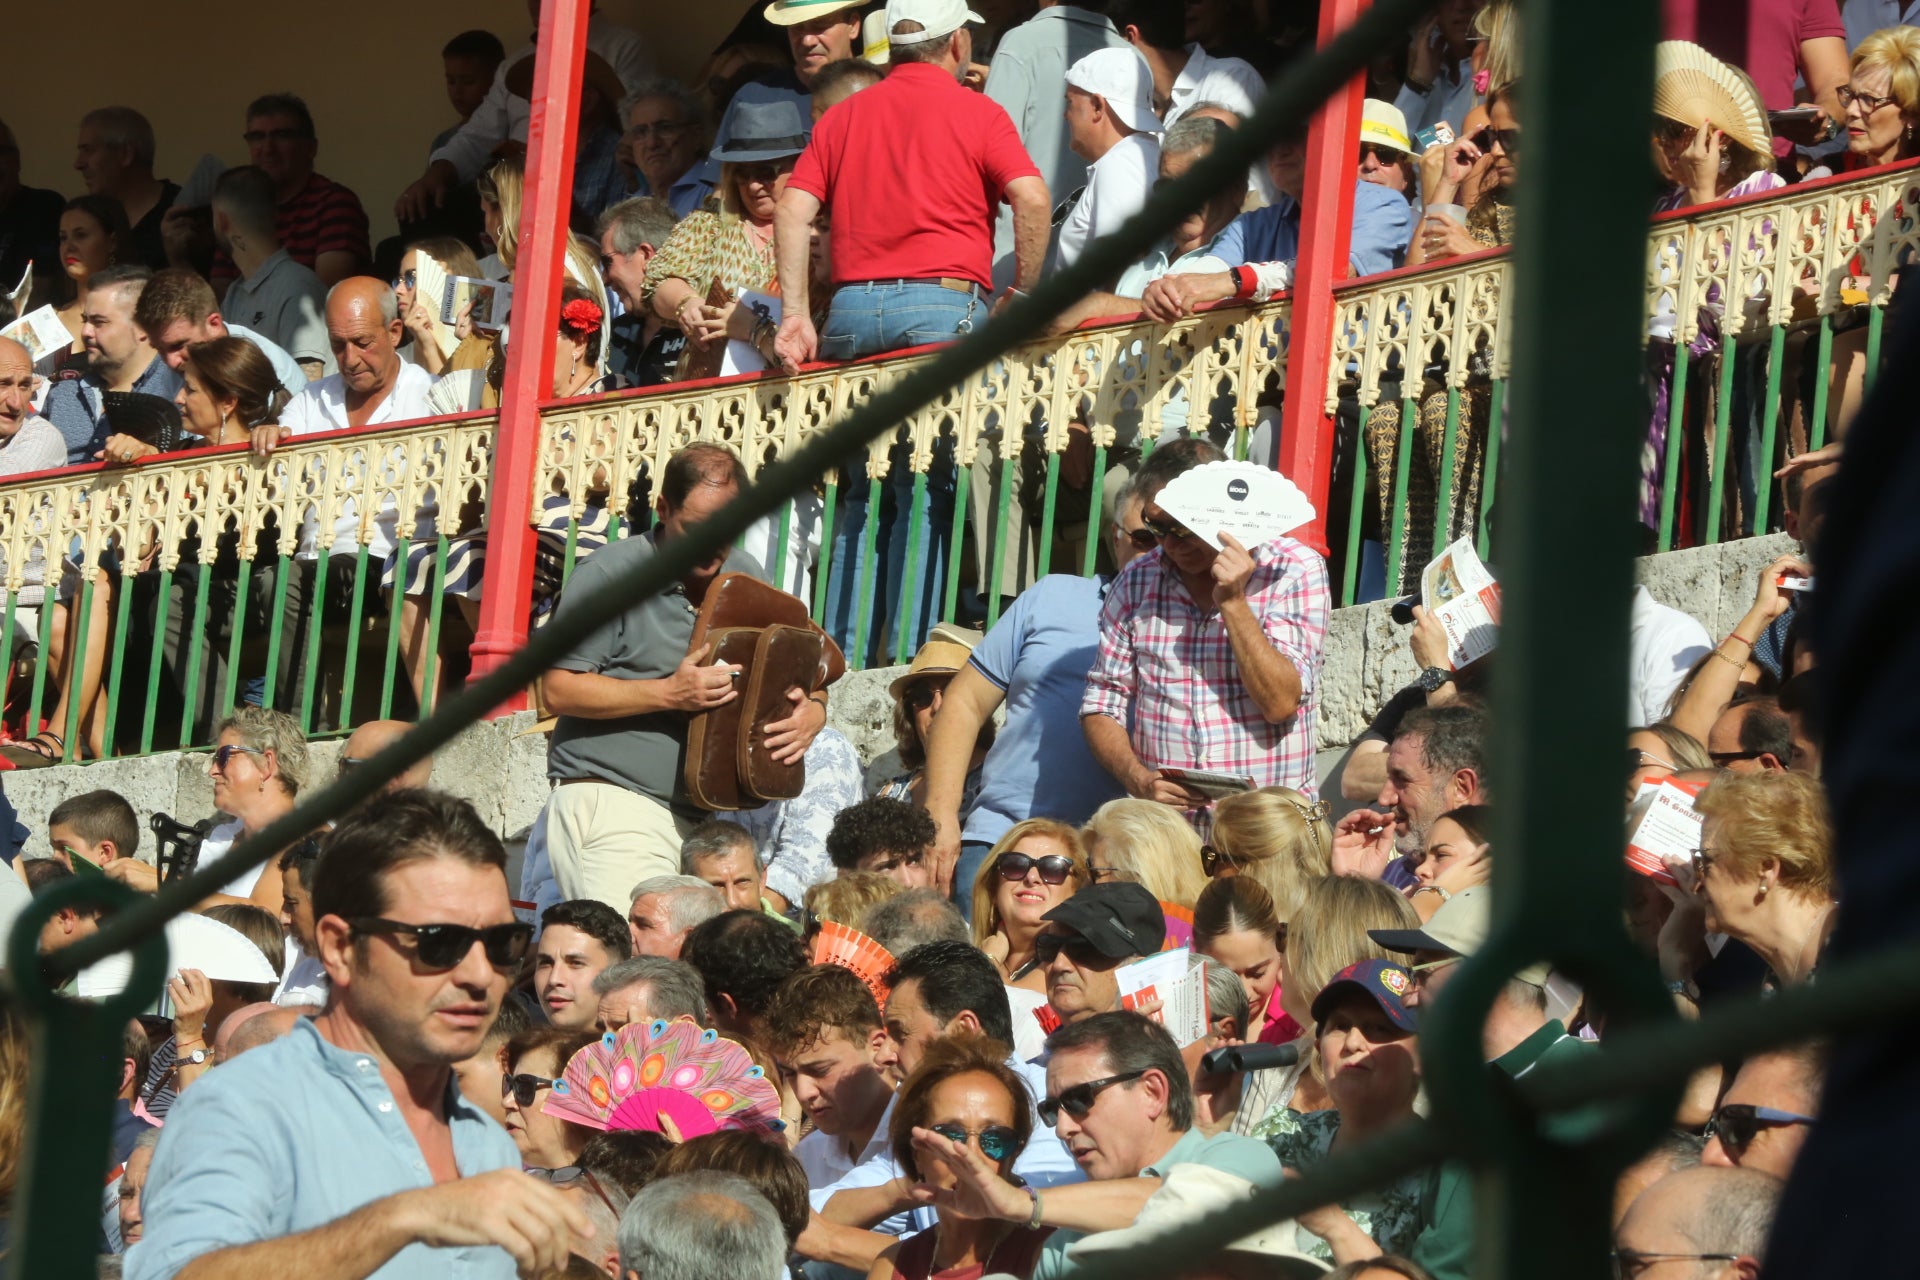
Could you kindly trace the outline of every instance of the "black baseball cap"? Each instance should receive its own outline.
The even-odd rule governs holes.
[[[1115,881],[1088,885],[1045,914],[1042,919],[1075,931],[1111,959],[1151,955],[1161,950],[1166,931],[1164,915],[1152,893],[1137,883]]]

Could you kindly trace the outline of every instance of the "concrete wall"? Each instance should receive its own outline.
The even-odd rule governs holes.
[[[205,753],[172,754],[6,773],[3,786],[31,833],[28,854],[46,855],[46,815],[61,799],[79,791],[105,787],[125,795],[144,820],[156,810],[190,822],[212,813],[212,793]],[[1406,646],[1406,629],[1392,624],[1386,603],[1336,610],[1330,627],[1320,693],[1319,739],[1324,777],[1384,701],[1417,674]],[[472,726],[437,758],[434,783],[471,801],[505,840],[522,839],[545,798],[545,736],[534,733],[531,712]],[[1658,600],[1694,615],[1714,637],[1725,635],[1750,607],[1759,567],[1794,547],[1783,535],[1665,554],[1640,561],[1637,574]],[[888,685],[904,667],[849,672],[831,698],[830,723],[848,736],[870,766],[869,777],[890,775],[893,745]],[[312,744],[314,784],[330,780],[341,743],[335,741]]]
[[[446,99],[440,49],[452,35],[475,27],[493,31],[511,53],[525,44],[531,31],[526,0],[480,0],[396,5],[373,0],[341,0],[321,7],[239,0],[197,0],[184,9],[111,0],[82,9],[56,3],[10,5],[7,20],[9,60],[0,113],[19,138],[25,183],[77,196],[82,188],[72,166],[78,119],[90,107],[128,105],[146,113],[156,129],[158,174],[181,182],[204,152],[238,164],[246,161],[242,114],[248,102],[266,92],[293,91],[309,102],[320,139],[319,170],[357,192],[370,215],[375,242],[393,233],[394,198],[422,172],[431,138],[457,120]],[[653,0],[604,0],[599,9],[645,35],[658,70],[693,82],[712,48],[746,10],[749,0],[727,0],[705,5],[672,5]],[[87,39],[78,26],[103,34]]]

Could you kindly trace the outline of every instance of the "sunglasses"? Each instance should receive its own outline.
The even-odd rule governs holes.
[[[903,695],[902,701],[908,710],[916,712],[929,708],[943,692],[943,686],[924,681],[911,686]]]
[[[975,1138],[981,1152],[990,1160],[999,1161],[1007,1159],[1020,1149],[1020,1142],[1016,1130],[1003,1126],[989,1126],[979,1130],[969,1130],[958,1124],[947,1123],[930,1126],[931,1131],[954,1143],[965,1146],[970,1138]]]
[[[1649,764],[1679,772],[1679,767],[1673,763],[1643,749],[1631,747],[1626,747],[1628,773],[1635,772]]]
[[[224,772],[236,754],[254,755],[264,758],[266,754],[265,750],[242,745],[228,744],[217,747],[212,754],[212,763],[215,770]]]
[[[1736,1153],[1745,1149],[1754,1139],[1761,1127],[1770,1127],[1815,1124],[1815,1118],[1787,1111],[1747,1104],[1724,1104],[1716,1110],[1706,1126],[1706,1134],[1719,1138],[1725,1148]]]
[[[1692,868],[1696,884],[1704,880],[1707,871],[1713,864],[1717,856],[1714,851],[1703,848],[1694,848],[1689,851]]]
[[[1738,752],[1709,752],[1709,758],[1715,767],[1724,769],[1735,763],[1743,761],[1756,760],[1769,753],[1762,751],[1742,751]]]
[[[402,272],[391,281],[392,287],[397,290],[403,287],[410,289],[416,288],[417,282],[417,270],[407,270]]]
[[[1157,544],[1158,539],[1150,528],[1142,527],[1122,531],[1127,540],[1135,549],[1144,551],[1153,549]]]
[[[1371,155],[1382,165],[1390,165],[1404,162],[1411,158],[1404,152],[1376,143],[1362,143],[1359,154],[1362,161]]]
[[[1230,870],[1237,870],[1237,863],[1231,855],[1209,843],[1202,843],[1200,851],[1203,873],[1209,877],[1214,877],[1221,869]]]
[[[1611,1255],[1615,1280],[1637,1280],[1646,1270],[1659,1263],[1670,1261],[1738,1261],[1740,1256],[1720,1253],[1646,1253],[1630,1250],[1616,1250]]]
[[[792,171],[792,164],[778,165],[771,163],[738,165],[735,171],[738,179],[742,185],[756,184],[771,185],[780,177]]]
[[[1074,871],[1074,865],[1070,859],[1061,855],[1045,855],[1037,858],[1023,853],[1009,852],[1001,854],[995,865],[999,875],[1004,881],[1016,882],[1025,880],[1029,872],[1037,868],[1043,882],[1050,885],[1064,884]]]
[[[1038,1103],[1038,1113],[1045,1124],[1051,1127],[1057,1124],[1059,1114],[1063,1111],[1076,1121],[1083,1120],[1091,1110],[1099,1094],[1112,1086],[1129,1082],[1139,1078],[1146,1073],[1143,1069],[1089,1081],[1062,1090],[1060,1094],[1047,1096]]]
[[[496,968],[505,969],[518,965],[529,951],[534,926],[516,921],[479,929],[455,924],[415,924],[374,917],[359,917],[347,921],[354,932],[361,936],[404,934],[412,937],[417,958],[427,968],[441,970],[453,969],[464,960],[476,942],[482,945],[488,962]]]
[[[1041,966],[1049,965],[1064,951],[1076,965],[1096,965],[1107,959],[1103,952],[1083,936],[1078,934],[1041,934],[1034,942],[1036,960]]]
[[[552,1088],[556,1083],[555,1079],[521,1073],[502,1076],[502,1099],[511,1097],[519,1108],[530,1108],[540,1090]],[[555,1185],[564,1185],[575,1180],[583,1170],[572,1170],[572,1176],[562,1177],[569,1170],[555,1170],[549,1180]]]
[[[1472,135],[1471,142],[1484,154],[1489,153],[1496,142],[1507,157],[1517,157],[1519,153],[1520,129],[1497,129],[1487,126]]]
[[[1163,523],[1144,520],[1142,528],[1158,541],[1181,539],[1190,539],[1195,536],[1191,530],[1177,521],[1170,519]]]

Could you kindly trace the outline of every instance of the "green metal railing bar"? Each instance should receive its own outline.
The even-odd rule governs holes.
[[[438,675],[440,638],[444,619],[445,591],[450,548],[448,535],[439,532],[436,536],[433,575],[431,585],[427,636],[422,668],[422,691],[420,697],[420,714],[430,715],[437,700],[436,683]],[[405,568],[402,564],[397,567],[397,590],[405,590],[404,576]],[[577,523],[570,521],[569,552]]]
[[[1663,467],[1658,550],[1664,552],[1673,548],[1673,530],[1681,459],[1684,448],[1683,432],[1688,375],[1691,361],[1685,344],[1678,341],[1676,336],[1674,364],[1666,425],[1665,453]]]
[[[1820,318],[1818,330],[1818,348],[1814,369],[1814,397],[1808,427],[1809,447],[1814,450],[1822,447],[1826,441],[1829,394],[1829,372],[1831,364],[1834,316]]]
[[[165,640],[172,604],[173,572],[170,568],[160,571],[156,601],[154,633],[148,662],[147,685],[148,694],[143,710],[139,749],[142,756],[151,752],[159,699],[152,694],[159,686],[165,647]]]
[[[334,727],[344,727],[352,722],[355,686],[364,634],[362,627],[366,597],[365,579],[369,556],[369,547],[362,542],[356,550],[349,608],[349,616],[339,710],[339,721]]]
[[[1430,558],[1437,558],[1453,540],[1453,509],[1455,497],[1454,470],[1459,443],[1458,439],[1461,423],[1461,392],[1459,387],[1449,385],[1447,392],[1442,455],[1438,477]]]
[[[318,684],[325,614],[326,594],[330,560],[330,547],[323,543],[318,549],[312,581],[311,599],[308,603],[308,631],[304,669],[302,674],[299,717],[303,733],[310,735],[314,732],[313,709]]]
[[[1087,532],[1080,576],[1091,577],[1096,573],[1098,556],[1109,513],[1104,506],[1103,493],[1107,464],[1106,446],[1095,444],[1089,488],[1089,508]]]
[[[972,466],[956,456],[956,485],[953,516],[949,533],[949,561],[940,610],[940,619],[950,623],[957,621],[957,610],[965,545],[965,529],[971,496]]]
[[[913,627],[925,571],[921,544],[926,532],[927,519],[923,509],[927,501],[928,479],[926,472],[915,472],[912,484],[907,546],[903,579],[897,587],[900,593],[893,623],[895,634],[894,662],[905,665],[912,657]]]
[[[829,473],[824,489],[820,542],[821,551],[816,574],[813,607],[813,616],[815,623],[825,628],[827,620],[827,607],[830,600],[832,535],[837,498],[838,486],[836,473]]]
[[[1398,596],[1402,575],[1404,554],[1406,550],[1408,513],[1407,502],[1410,480],[1411,455],[1413,451],[1419,401],[1417,395],[1402,398],[1400,420],[1395,448],[1394,478],[1390,502],[1391,517],[1386,535],[1386,590],[1389,596]]]
[[[1752,529],[1755,534],[1765,534],[1773,483],[1774,456],[1781,405],[1782,382],[1787,332],[1785,325],[1773,325],[1770,337],[1762,435],[1759,456],[1752,463],[1755,479],[1755,506],[1752,516]]]
[[[1489,524],[1490,514],[1494,507],[1503,427],[1506,390],[1505,379],[1494,379],[1490,389],[1488,415],[1488,433],[1480,505],[1475,524],[1477,532],[1477,552],[1484,561],[1492,557]]]
[[[203,557],[198,563],[192,620],[186,639],[188,644],[188,662],[184,684],[182,720],[179,739],[182,745],[192,744],[200,685],[210,587],[213,565]]]
[[[878,568],[877,536],[883,492],[883,481],[878,474],[868,479],[868,499],[861,534],[855,610],[855,623],[852,662],[864,667],[869,662],[869,626],[874,621],[875,585]]]
[[[411,548],[411,539],[403,535],[396,541],[395,558],[395,589],[390,593],[387,642],[382,667],[382,683],[378,714],[381,719],[391,719],[394,689],[398,665],[404,603],[405,570]],[[351,716],[348,712],[346,723],[351,723]]]
[[[268,631],[268,643],[265,660],[265,679],[262,706],[269,709],[274,708],[278,691],[279,659],[286,621],[286,607],[290,576],[295,570],[292,559],[285,553],[276,556],[276,575]]]

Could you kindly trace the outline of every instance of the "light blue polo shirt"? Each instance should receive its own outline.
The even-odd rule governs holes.
[[[127,1280],[169,1280],[195,1258],[222,1249],[318,1229],[382,1197],[434,1185],[423,1154],[373,1058],[326,1042],[309,1019],[301,1019],[287,1036],[209,1071],[175,1102],[154,1155],[143,1200],[146,1234],[126,1255]],[[514,1280],[518,1272],[511,1254],[494,1246],[434,1250],[415,1243],[371,1274],[378,1280]],[[463,1177],[522,1166],[516,1145],[500,1125],[466,1101],[451,1075],[445,1104],[457,1168]]]
[[[973,651],[969,665],[1006,694],[1006,721],[982,764],[980,792],[963,822],[963,840],[993,843],[1017,822],[1034,817],[1052,818],[1079,826],[1103,803],[1126,795],[1117,781],[1093,759],[1081,726],[1080,705],[1099,644],[1098,624],[1104,581],[1056,573],[1042,578],[1019,597]],[[1047,784],[1040,786],[1043,760]]]
[[[1377,184],[1356,180],[1349,253],[1354,270],[1362,276],[1391,270],[1403,265],[1413,229],[1413,213],[1406,196]],[[1224,229],[1212,246],[1212,253],[1232,266],[1254,263],[1294,261],[1299,253],[1301,205],[1283,193],[1276,203],[1238,216]]]

